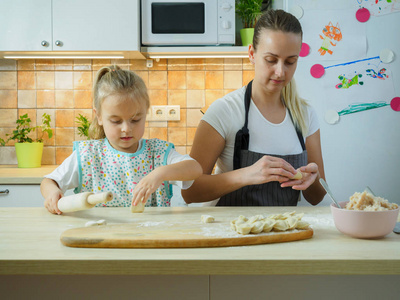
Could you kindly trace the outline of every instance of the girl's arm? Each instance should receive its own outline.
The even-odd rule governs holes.
[[[40,187],[42,195],[45,198],[44,205],[51,213],[58,214],[62,213],[58,208],[57,204],[59,199],[63,196],[63,191],[77,187],[79,184],[79,167],[77,159],[77,152],[73,150],[73,153],[63,161],[61,165],[56,168],[52,173],[46,176],[47,178],[43,179]]]
[[[202,173],[202,169],[200,165],[197,161],[193,160],[187,160],[176,163],[159,167],[154,170],[142,179],[140,181],[134,189],[133,194],[132,201],[132,205],[136,206],[139,201],[145,202],[158,187],[165,181],[188,181],[193,180],[199,177]]]
[[[45,199],[44,204],[48,211],[54,214],[59,214],[59,216],[62,212],[58,209],[58,204],[57,206],[58,201],[62,196],[63,198],[63,193],[56,182],[53,180],[48,178],[44,178],[40,186],[40,189],[42,194]]]
[[[217,175],[211,175],[214,166],[225,146],[225,140],[214,128],[205,121],[201,121],[197,129],[190,156],[197,160],[203,168],[203,173],[193,184],[188,190],[182,190],[183,197],[186,203],[195,203],[212,201],[226,194],[236,190],[246,185],[263,183],[271,181],[275,181],[284,182],[296,174],[296,170],[288,163],[282,159],[265,155],[261,159],[251,166]]]

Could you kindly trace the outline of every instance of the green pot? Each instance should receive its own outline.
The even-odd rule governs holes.
[[[247,46],[253,43],[254,29],[255,28],[243,28],[245,29],[240,29],[240,34],[243,46]]]
[[[16,143],[15,146],[17,159],[19,168],[36,168],[41,167],[42,156],[43,150],[43,143],[35,142],[31,143]]]

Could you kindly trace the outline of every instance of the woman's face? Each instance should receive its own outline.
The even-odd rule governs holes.
[[[280,93],[283,87],[289,83],[293,76],[297,66],[297,63],[302,42],[300,34],[291,33],[287,33],[280,31],[276,31],[265,29],[260,32],[259,41],[256,52],[251,44],[249,48],[249,56],[250,60],[255,66],[255,76],[254,80],[258,85],[264,87],[268,93]]]
[[[137,151],[139,141],[143,136],[145,128],[146,112],[146,108],[139,105],[130,99],[121,97],[120,95],[111,95],[104,98],[101,108],[101,114],[95,111],[97,115],[99,125],[103,126],[104,131],[107,138],[113,148],[121,152],[134,153]]]

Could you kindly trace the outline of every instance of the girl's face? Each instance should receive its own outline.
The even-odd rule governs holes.
[[[146,107],[139,105],[130,99],[119,95],[110,95],[104,99],[101,108],[101,115],[95,109],[95,112],[98,118],[98,124],[103,126],[105,134],[112,147],[121,152],[134,153],[138,150],[138,143],[144,134],[146,117]]]
[[[250,60],[255,66],[255,76],[254,81],[260,86],[264,87],[265,91],[271,93],[280,93],[283,87],[289,83],[293,76],[297,66],[297,63],[302,42],[300,34],[290,33],[286,33],[279,31],[265,29],[260,32],[259,42],[256,52],[251,44],[249,48],[249,56]]]

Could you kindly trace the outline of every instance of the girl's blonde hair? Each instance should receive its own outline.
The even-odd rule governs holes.
[[[134,101],[139,105],[145,107],[147,112],[150,105],[149,98],[147,91],[147,88],[143,80],[135,73],[131,71],[122,69],[116,65],[102,67],[97,73],[93,88],[93,107],[96,109],[97,113],[101,115],[101,106],[105,98],[111,95],[119,95],[126,98],[126,97]],[[105,138],[105,135],[103,127],[99,125],[97,116],[96,114],[89,128],[89,138],[94,139],[100,139]]]
[[[287,33],[293,33],[303,35],[301,25],[297,18],[293,16],[293,15],[282,10],[272,10],[272,9],[265,12],[256,23],[253,38],[253,46],[256,51],[260,39],[261,37],[262,31],[266,29],[276,31],[281,31]],[[295,126],[302,132],[303,136],[306,136],[308,132],[308,128],[306,122],[307,115],[306,114],[305,107],[309,105],[305,100],[299,97],[294,79],[293,77],[292,79],[282,90],[282,94],[283,102],[290,112]]]

